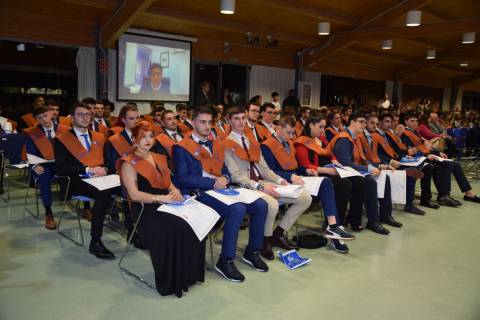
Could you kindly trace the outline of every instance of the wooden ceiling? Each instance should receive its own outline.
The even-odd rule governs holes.
[[[40,0],[0,1],[0,38],[77,46],[95,46],[96,33],[100,30],[102,46],[114,47],[118,37],[130,27],[146,29],[195,37],[199,40],[193,45],[193,59],[251,64],[258,64],[294,68],[296,53],[305,50],[302,65],[304,69],[329,74],[375,80],[389,80],[407,83],[442,87],[454,85],[480,91],[480,0],[370,0],[236,0],[235,15],[224,15],[220,14],[220,0]],[[422,25],[418,27],[404,27],[406,11],[415,9],[422,10]],[[331,21],[331,36],[317,36],[317,25],[319,21]],[[473,44],[461,44],[462,33],[477,31],[477,42]],[[260,36],[260,46],[254,48],[246,42],[245,32]],[[267,34],[280,41],[277,48],[267,48],[266,41]],[[393,39],[393,50],[381,50],[381,42],[385,39]],[[426,49],[437,49],[437,59],[425,60]],[[224,53],[223,42],[229,42],[232,52]],[[460,67],[461,61],[468,61],[468,67]]]

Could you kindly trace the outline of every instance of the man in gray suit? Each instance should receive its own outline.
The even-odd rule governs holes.
[[[286,250],[290,250],[296,248],[285,236],[285,232],[290,229],[301,214],[311,206],[312,198],[308,192],[303,191],[298,198],[282,198],[275,190],[275,185],[287,185],[288,182],[276,174],[269,168],[262,155],[259,143],[256,141],[251,141],[245,136],[244,131],[246,123],[246,116],[244,108],[236,106],[229,109],[228,119],[232,130],[229,136],[223,142],[225,149],[225,163],[231,175],[232,182],[242,184],[245,188],[261,190],[264,194],[263,199],[268,203],[268,214],[265,226],[262,256],[270,260],[274,259],[272,246],[277,246]],[[278,212],[280,204],[286,204],[290,204],[288,209],[277,227],[273,229],[275,218]]]

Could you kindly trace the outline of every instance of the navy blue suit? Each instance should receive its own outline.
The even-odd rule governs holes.
[[[268,208],[267,204],[263,199],[259,199],[250,204],[246,204],[238,202],[232,205],[227,205],[206,194],[205,192],[213,189],[216,179],[201,176],[203,172],[200,160],[195,159],[186,149],[179,145],[174,145],[172,158],[174,167],[174,174],[177,188],[179,188],[183,194],[187,194],[192,191],[198,191],[200,195],[197,200],[217,211],[225,221],[223,230],[222,251],[220,259],[226,261],[233,259],[235,256],[238,233],[246,212],[250,213],[249,234],[249,240],[246,251],[256,251],[261,249],[263,244],[263,236],[266,217]],[[221,172],[230,182],[230,174],[224,164]]]
[[[40,191],[40,196],[43,204],[47,211],[51,208],[52,204],[51,185],[56,172],[54,163],[45,163],[40,165],[44,168],[44,172],[42,174],[38,175],[31,169],[35,179],[37,180]],[[26,149],[27,153],[43,158],[44,157],[33,141],[29,135],[26,142]],[[59,126],[54,125],[54,131],[57,132],[57,127]],[[43,128],[38,124],[43,133]]]
[[[105,165],[108,169],[109,172],[112,173],[116,172],[115,164],[117,160],[121,157],[116,150],[113,145],[109,140],[107,140],[104,147],[104,157]],[[131,146],[133,142],[130,139],[125,129],[123,129],[120,133],[126,140]]]
[[[370,175],[365,176],[365,188],[363,188],[363,197],[365,206],[367,210],[368,222],[371,223],[377,222],[381,219],[392,214],[392,206],[390,188],[390,180],[388,175],[385,184],[385,193],[383,199],[378,199],[377,194],[377,184],[375,179]],[[342,165],[351,167],[358,171],[368,171],[368,165],[360,165],[354,163],[353,154],[353,144],[348,138],[339,138],[336,143],[333,149],[333,153],[337,159]],[[363,205],[358,208],[357,205],[353,206],[351,204],[348,219],[352,225],[360,225]],[[378,203],[380,203],[380,213],[378,207]],[[346,131],[351,134],[349,130]]]

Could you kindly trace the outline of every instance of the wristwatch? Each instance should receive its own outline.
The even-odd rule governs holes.
[[[256,188],[257,190],[262,191],[264,190],[264,184],[260,183],[259,183]]]

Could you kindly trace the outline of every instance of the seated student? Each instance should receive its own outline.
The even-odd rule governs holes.
[[[257,270],[263,272],[268,271],[268,267],[262,260],[259,253],[262,247],[264,226],[268,208],[265,200],[259,199],[250,204],[238,203],[227,205],[208,195],[205,191],[216,189],[225,189],[230,181],[230,175],[224,163],[224,150],[219,141],[212,141],[208,139],[212,122],[212,111],[210,107],[200,106],[195,109],[192,119],[194,129],[191,136],[184,139],[173,147],[173,162],[175,169],[175,180],[182,193],[199,192],[200,196],[196,199],[209,206],[219,213],[225,221],[223,230],[222,251],[215,268],[220,274],[228,280],[241,283],[245,278],[235,266],[234,262],[238,234],[241,224],[246,213],[250,213],[249,236],[249,241],[244,254],[242,260]]]
[[[103,101],[99,100],[95,100],[94,115],[95,113],[94,119],[94,123],[99,127],[99,131],[102,132],[107,132],[108,130],[111,126],[110,121],[104,117],[104,105]]]
[[[139,202],[144,203],[144,211],[138,227],[139,236],[141,241],[149,251],[155,274],[156,290],[163,296],[173,294],[179,297],[197,282],[203,282],[205,269],[205,241],[200,242],[190,226],[183,219],[171,214],[157,211],[159,204],[176,202],[182,199],[181,193],[171,182],[171,175],[167,165],[165,156],[149,152],[155,142],[153,129],[150,123],[142,121],[132,130],[132,134],[135,147],[133,153],[121,159],[118,164],[119,171],[121,175],[123,185],[126,189],[129,197],[132,201],[132,212],[139,213]]]
[[[136,106],[131,105],[126,105],[121,108],[119,120],[124,124],[124,129],[120,132],[110,136],[105,144],[104,153],[105,164],[109,172],[113,173],[116,172],[116,164],[117,160],[131,153],[133,141],[132,134],[133,129],[139,121],[139,113]],[[133,231],[133,222],[130,213],[128,202],[124,200],[123,206],[125,221],[124,221],[127,232],[127,239]],[[139,242],[135,236],[133,242],[136,247],[140,247]],[[118,190],[118,195],[123,195],[121,190]]]
[[[355,217],[360,216],[363,208],[364,199],[363,195],[365,187],[365,179],[358,177],[341,178],[335,169],[330,167],[333,163],[340,164],[336,159],[328,145],[327,141],[324,135],[324,130],[326,123],[325,118],[320,115],[309,117],[305,124],[301,136],[295,139],[294,143],[296,159],[300,168],[307,171],[309,175],[317,175],[329,178],[333,184],[335,195],[335,200],[340,224],[346,226],[348,222],[347,215],[347,207],[350,202],[349,217]],[[341,253],[346,253],[350,250],[343,240],[332,239],[329,244],[332,249]],[[364,228],[360,225],[354,227],[354,231],[360,231]]]
[[[58,174],[62,176],[70,176],[70,194],[78,194],[87,196],[94,199],[93,215],[92,219],[91,236],[92,237],[89,248],[90,253],[101,259],[112,259],[116,256],[103,245],[101,240],[104,220],[110,198],[112,193],[111,189],[100,191],[82,180],[85,176],[98,177],[107,175],[107,170],[104,163],[103,150],[105,139],[105,135],[95,132],[88,131],[92,115],[87,105],[80,102],[74,104],[71,112],[73,128],[68,131],[54,137],[54,146],[55,162]]]
[[[215,108],[217,115],[214,122],[215,122],[213,126],[217,128],[227,136],[230,132],[230,127],[225,117],[225,114],[223,105],[216,105]]]
[[[400,161],[403,157],[408,155],[403,152],[398,154],[389,142],[386,132],[390,131],[393,117],[386,112],[378,117],[375,115],[370,115],[367,120],[367,126],[366,128],[369,132],[371,136],[372,142],[374,145],[372,152],[376,152],[380,161],[384,164],[388,164],[397,169],[403,169],[407,171],[406,192],[406,202],[404,210],[406,212],[424,216],[425,212],[414,205],[415,190],[416,180],[420,178],[425,179],[425,174],[415,168],[402,167]]]
[[[269,138],[271,134],[265,127],[258,124],[258,120],[260,115],[260,106],[254,104],[250,104],[245,108],[246,114],[246,125],[244,130],[244,134],[251,140],[255,140],[260,143]]]
[[[296,137],[297,137],[301,136],[303,129],[306,123],[306,122],[310,117],[311,108],[309,107],[301,107],[299,112],[299,116],[297,121],[296,122],[295,131]]]
[[[260,146],[255,139],[250,139],[244,134],[246,125],[246,117],[244,108],[237,106],[229,109],[229,121],[232,131],[228,137],[221,142],[225,148],[225,163],[231,175],[232,182],[241,184],[247,188],[260,190],[264,192],[263,199],[268,203],[268,216],[265,224],[263,248],[261,252],[262,256],[270,260],[274,260],[274,255],[272,250],[272,246],[278,246],[286,250],[290,250],[296,248],[288,239],[284,233],[290,229],[301,214],[309,208],[312,201],[310,194],[304,191],[300,194],[298,198],[282,198],[275,190],[275,185],[288,185],[287,181],[273,172],[266,163],[262,155]],[[282,218],[278,226],[273,230],[275,219],[279,209],[279,202],[283,204],[288,203],[289,207]]]
[[[177,121],[174,112],[169,110],[165,110],[162,114],[162,118],[161,118],[164,128],[164,133],[156,136],[156,145],[152,151],[158,153],[167,155],[168,160],[172,157],[172,148],[175,143],[180,142],[184,138],[184,134],[179,130],[177,126]]]
[[[209,107],[211,108],[213,119],[211,130],[209,137],[210,140],[221,140],[225,139],[228,135],[228,131],[227,133],[225,127],[219,119],[218,109],[214,106]]]
[[[28,137],[26,144],[26,150],[28,154],[31,154],[47,160],[54,160],[54,152],[52,140],[56,135],[69,130],[69,128],[62,125],[54,125],[51,119],[52,114],[48,106],[36,106],[32,113],[35,119],[38,124],[36,126],[24,129],[23,131]],[[53,216],[52,207],[52,200],[51,187],[52,181],[56,173],[55,167],[53,163],[46,163],[42,164],[33,165],[32,170],[35,176],[38,180],[39,189],[42,202],[45,209],[45,228],[51,230],[56,229],[56,224]]]
[[[343,131],[344,131],[344,126],[342,122],[342,118],[340,112],[336,110],[335,110],[328,114],[328,127],[326,127],[325,131],[325,135],[328,142],[329,142],[339,133]]]
[[[365,180],[364,199],[368,217],[367,228],[376,233],[387,235],[389,234],[389,230],[383,227],[380,222],[392,222],[391,225],[396,222],[391,215],[392,211],[390,184],[388,176],[385,183],[385,196],[382,200],[377,198],[377,183],[373,177],[380,176],[380,170],[367,161],[360,141],[357,136],[362,134],[364,130],[366,122],[365,116],[360,113],[355,113],[350,116],[350,121],[349,125],[343,132],[339,133],[330,141],[329,146],[331,147],[336,158],[342,165],[351,167],[358,171],[370,173],[364,177]],[[349,222],[355,230],[361,223],[361,210],[360,215],[356,216],[349,215]],[[378,204],[380,202],[380,211]]]
[[[480,198],[475,195],[459,163],[455,161],[437,161],[437,156],[444,159],[448,159],[447,155],[434,149],[430,142],[422,139],[416,130],[418,126],[418,120],[416,114],[407,114],[404,119],[406,128],[402,136],[402,140],[406,145],[415,147],[418,151],[427,156],[429,161],[434,167],[445,168],[453,174],[464,196],[464,200],[473,202],[480,203]],[[450,175],[440,175],[437,179],[438,181],[436,185],[438,192],[437,202],[441,205],[455,207],[460,206],[461,202],[451,197],[450,192],[451,186]]]
[[[271,135],[275,133],[275,127],[274,122],[277,116],[277,112],[274,105],[271,103],[266,102],[262,105],[260,109],[262,119],[257,123],[261,126],[268,130],[269,135]]]
[[[186,134],[193,130],[193,127],[188,117],[188,111],[189,107],[187,105],[183,104],[177,104],[176,106],[177,118],[177,126],[180,131],[184,134]]]
[[[160,135],[158,134],[164,133],[162,119],[162,115],[164,111],[165,113],[165,109],[162,105],[162,107],[157,107],[152,113],[152,127],[154,130],[155,136]]]
[[[275,134],[261,144],[261,148],[263,157],[270,168],[278,175],[290,183],[304,185],[301,175],[319,176],[316,170],[307,170],[303,167],[299,167],[295,157],[295,149],[294,144],[291,140],[295,134],[295,118],[288,116],[282,116],[278,122]],[[345,231],[338,216],[335,201],[335,194],[332,182],[328,177],[325,177],[321,184],[317,195],[314,199],[322,202],[323,210],[327,223],[326,238],[340,240],[352,240],[355,238]]]
[[[116,123],[118,118],[111,113],[115,110],[115,104],[107,99],[105,100],[103,100],[104,108],[104,113],[103,117],[109,121],[111,126],[115,126]]]
[[[48,99],[47,101],[46,99],[46,105],[49,109],[51,113],[51,120],[55,126],[59,124],[59,112],[60,110],[58,101],[52,99]]]

